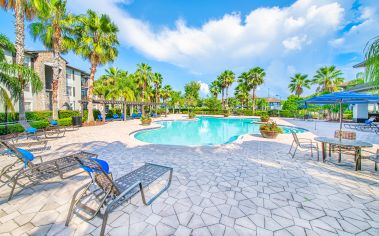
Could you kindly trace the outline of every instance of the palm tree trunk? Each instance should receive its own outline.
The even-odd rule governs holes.
[[[222,108],[225,109],[225,105],[224,96],[224,88],[222,88]]]
[[[88,81],[88,92],[87,96],[88,104],[87,110],[88,108],[88,116],[87,123],[92,122],[94,121],[93,112],[93,105],[92,101],[93,97],[93,84],[96,71],[97,66],[96,63],[91,63],[91,68],[90,77]]]
[[[25,64],[24,63],[24,42],[25,38],[24,25],[24,13],[22,3],[22,1],[18,1],[16,2],[15,13],[15,17],[16,39],[15,45],[16,49],[16,64],[21,65]],[[18,76],[19,82],[20,80],[21,88],[19,102],[19,119],[20,121],[25,120],[25,113],[24,88],[24,84],[23,79],[21,74],[19,74]]]
[[[52,115],[54,120],[58,119],[58,96],[59,82],[60,74],[59,69],[60,71],[59,55],[59,51],[54,50],[54,62],[53,71],[52,90]]]
[[[253,97],[252,95],[253,102],[252,106],[253,116],[255,112],[255,104],[256,90],[257,89],[253,88]]]
[[[228,87],[226,87],[226,99],[225,104],[226,102],[226,107],[227,109],[229,105],[228,102]]]
[[[144,81],[143,89],[142,98],[142,102],[145,102],[145,95],[146,89],[147,85],[146,87],[146,81]],[[145,116],[145,112],[144,105],[142,105],[141,108],[142,112],[142,116]]]

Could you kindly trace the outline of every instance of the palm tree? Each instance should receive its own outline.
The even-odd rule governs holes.
[[[379,87],[379,35],[368,42],[366,47],[365,50],[365,61],[366,71],[365,76],[366,74],[366,80],[372,82],[378,87]]]
[[[226,107],[228,107],[228,89],[233,83],[235,79],[235,74],[231,70],[227,70],[222,74],[224,74],[223,79],[224,77],[224,82],[226,93]]]
[[[142,89],[142,102],[146,102],[145,101],[147,98],[147,91],[151,81],[153,77],[152,71],[152,67],[145,63],[141,63],[137,65],[137,70],[135,76],[137,84],[137,87],[138,85],[139,89]],[[143,105],[142,108],[142,115],[145,116],[145,110]]]
[[[225,89],[226,85],[225,80],[225,76],[224,72],[222,73],[217,77],[217,82],[218,80],[217,84],[219,87],[220,92],[221,90],[221,98],[222,104],[222,108],[225,109]]]
[[[117,36],[118,28],[110,19],[107,15],[103,14],[99,16],[93,10],[88,10],[86,15],[82,15],[78,17],[78,22],[75,28],[75,52],[90,61],[91,65],[90,80],[89,78],[87,99],[88,101],[88,122],[93,122],[93,105],[92,101],[93,97],[93,84],[96,72],[98,66],[114,61],[118,54],[117,48],[118,42]]]
[[[337,70],[335,66],[326,66],[317,70],[313,80],[312,79],[312,84],[317,84],[318,86],[317,91],[320,92],[334,92],[338,91],[338,87],[344,80],[342,71],[338,70]]]
[[[249,92],[248,92],[247,88],[244,83],[239,83],[235,89],[235,96],[240,102],[243,110],[245,103],[247,106],[247,101],[249,96]]]
[[[66,0],[51,0],[43,4],[37,8],[37,20],[30,25],[30,32],[34,38],[34,39],[39,38],[46,48],[53,50],[53,68],[52,91],[52,109],[53,119],[58,119],[58,100],[59,80],[63,78],[60,62],[60,54],[66,52],[74,47],[74,42],[70,35],[71,29],[74,21],[74,17],[66,12]]]
[[[12,100],[16,101],[23,97],[23,89],[24,84],[31,84],[32,88],[32,92],[35,93],[42,90],[42,83],[40,79],[36,73],[30,68],[24,65],[10,64],[6,61],[5,56],[4,49],[13,53],[16,51],[14,46],[5,35],[0,34],[0,84],[1,82],[0,91],[0,101],[4,106],[6,114],[8,108],[14,111]],[[22,80],[19,79],[21,75]]]
[[[165,85],[162,90],[161,92],[163,101],[164,103],[166,102],[168,98],[170,98],[172,91],[172,89],[170,85]]]
[[[154,73],[153,79],[152,81],[154,85],[155,97],[155,102],[158,103],[159,103],[160,89],[161,89],[162,81],[163,79],[161,74],[159,73]]]
[[[210,92],[212,95],[213,96],[216,98],[217,98],[219,93],[221,92],[220,89],[219,81],[217,80],[216,80],[212,82],[209,87]]]
[[[0,7],[6,10],[10,10],[10,9],[14,11],[15,19],[15,24],[16,38],[15,45],[16,63],[20,68],[24,65],[25,31],[24,32],[25,24],[25,19],[30,20],[34,17],[35,4],[39,4],[43,2],[43,0],[37,1],[39,0],[0,0]],[[26,82],[20,73],[18,76],[18,80],[20,81],[21,88],[19,99],[19,120],[25,120],[25,105],[24,92],[24,88],[27,83]]]
[[[126,71],[120,75],[122,76],[117,80],[116,84],[116,88],[118,92],[118,95],[125,101],[133,101],[136,99],[136,95],[135,91],[137,90],[133,79],[133,75],[132,74],[128,74]]]
[[[303,91],[304,87],[310,89],[310,86],[311,80],[307,79],[308,75],[303,74],[299,73],[296,73],[292,78],[291,76],[291,81],[288,87],[289,88],[291,92],[295,92],[295,93],[299,98]]]
[[[266,74],[264,71],[264,69],[259,67],[255,67],[248,71],[247,74],[243,74],[243,76],[247,76],[246,79],[246,84],[249,92],[251,90],[253,91],[252,95],[253,105],[252,109],[254,113],[255,110],[255,107],[256,91],[257,88],[264,83],[264,78]]]

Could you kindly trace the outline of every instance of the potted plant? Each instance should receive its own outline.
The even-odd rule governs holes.
[[[231,114],[230,110],[227,109],[226,111],[225,109],[223,113],[224,117],[229,117]]]
[[[266,114],[263,115],[262,114],[260,118],[262,122],[268,122],[270,118],[270,116]]]
[[[278,126],[276,122],[272,121],[274,122],[270,122],[263,124],[261,124],[260,128],[260,132],[261,134],[264,138],[275,139],[278,135],[279,134],[283,133],[282,129]]]
[[[190,119],[196,118],[194,117],[196,116],[195,112],[192,111],[188,113],[189,120]]]
[[[143,126],[149,126],[150,125],[152,121],[151,117],[147,116],[144,116],[140,118],[141,122]]]

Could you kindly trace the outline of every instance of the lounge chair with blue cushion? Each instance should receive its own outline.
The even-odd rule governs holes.
[[[117,114],[113,114],[112,117],[113,115],[113,120],[121,120],[121,117]]]
[[[11,188],[8,198],[8,202],[13,197],[16,186],[21,187],[21,190],[29,185],[39,184],[44,181],[58,176],[62,179],[65,178],[64,174],[79,168],[79,164],[75,157],[80,158],[85,156],[96,157],[96,154],[85,152],[81,152],[71,155],[39,163],[35,163],[36,156],[32,153],[22,148],[17,148],[13,145],[5,141],[0,141],[0,158],[8,158],[8,163],[1,169],[0,176],[0,187],[7,187]],[[6,163],[4,159],[1,163]]]
[[[98,116],[98,120],[102,121],[103,119],[102,115],[99,114]],[[107,121],[111,121],[114,119],[112,118],[107,118],[106,116],[105,120]]]
[[[155,164],[146,163],[141,167],[117,179],[113,179],[107,163],[103,161],[99,163],[98,159],[90,158],[77,158],[83,169],[87,171],[90,176],[92,181],[78,189],[73,196],[65,225],[66,225],[67,227],[74,214],[85,221],[89,221],[98,216],[103,219],[100,235],[104,235],[109,213],[126,201],[127,201],[140,191],[142,200],[145,205],[149,205],[160,195],[169,188],[172,178],[173,168]],[[146,199],[144,189],[165,175],[168,175],[168,179],[163,187],[154,195],[148,200]]]
[[[378,126],[374,123],[375,117],[371,117],[363,123],[348,123],[344,124],[344,127],[350,129],[362,130],[373,129],[377,128]]]

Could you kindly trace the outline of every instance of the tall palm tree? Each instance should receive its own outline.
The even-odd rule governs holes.
[[[151,81],[153,77],[152,68],[152,67],[145,63],[141,63],[137,65],[137,70],[135,74],[136,81],[139,88],[142,89],[142,103],[143,101],[144,103],[148,96],[147,95],[148,91],[147,91]],[[143,105],[142,107],[142,113],[143,117],[145,114],[145,110]]]
[[[103,14],[99,16],[93,10],[88,10],[86,15],[79,15],[77,25],[75,28],[75,52],[90,61],[91,65],[90,79],[88,85],[88,92],[87,96],[88,104],[88,122],[93,122],[93,105],[92,101],[93,97],[93,84],[96,72],[98,66],[114,61],[118,54],[116,46],[119,44],[117,37],[118,28],[110,19],[107,15]]]
[[[223,79],[224,79],[224,83],[226,92],[226,107],[228,107],[228,89],[233,83],[235,79],[235,74],[231,70],[227,70],[222,74],[224,74]]]
[[[159,73],[154,73],[154,75],[152,79],[153,85],[154,83],[155,98],[155,102],[158,103],[159,103],[160,97],[159,99],[160,95],[160,91],[162,84],[163,79],[161,74]]]
[[[42,83],[38,75],[30,68],[24,65],[20,65],[6,62],[4,49],[13,53],[16,51],[14,46],[5,35],[0,34],[0,84],[1,82],[0,91],[0,102],[4,105],[6,113],[8,108],[14,111],[12,100],[16,101],[23,97],[23,89],[24,83],[31,84],[32,88],[32,92],[35,93],[42,89]],[[19,76],[21,76],[22,80],[19,80]]]
[[[295,93],[299,98],[303,91],[304,87],[310,89],[310,86],[311,80],[307,79],[308,75],[303,74],[299,73],[296,73],[292,78],[291,76],[291,81],[288,87],[290,90],[290,92],[295,92]]]
[[[164,103],[166,102],[168,98],[170,98],[172,91],[173,91],[170,85],[165,85],[162,90],[161,92],[163,101]]]
[[[368,42],[366,47],[365,50],[365,61],[366,71],[365,76],[366,74],[366,80],[372,82],[378,87],[379,87],[379,35]]]
[[[15,24],[16,38],[15,45],[16,63],[20,68],[24,65],[25,33],[25,19],[30,20],[34,17],[35,4],[41,4],[44,0],[37,1],[39,0],[0,0],[0,7],[6,10],[13,10],[15,17]],[[19,120],[25,120],[25,107],[24,88],[27,84],[20,72],[18,76],[18,80],[20,81],[21,89],[19,100]]]
[[[34,38],[34,39],[39,38],[46,48],[53,50],[53,68],[52,91],[52,109],[53,119],[58,119],[58,100],[59,82],[63,77],[60,63],[61,53],[66,52],[74,47],[74,41],[70,35],[74,20],[73,15],[67,13],[66,4],[66,0],[49,0],[44,4],[40,5],[36,8],[37,18],[30,26],[30,32]]]
[[[264,83],[264,78],[266,74],[263,68],[257,67],[250,69],[248,73],[249,74],[248,79],[248,88],[253,91],[252,95],[253,105],[253,113],[255,110],[256,90],[258,87]]]
[[[134,82],[132,74],[128,74],[126,71],[120,75],[122,76],[117,80],[116,84],[116,88],[118,92],[119,97],[123,98],[124,101],[133,101],[136,99],[136,95],[135,91],[137,90],[136,85]]]
[[[244,106],[244,104],[248,105],[247,99],[248,101],[249,94],[248,90],[245,84],[244,83],[240,83],[236,86],[235,91],[235,96],[240,102],[243,110]]]
[[[317,70],[313,80],[312,79],[312,84],[317,84],[318,86],[317,91],[320,92],[334,92],[338,91],[339,87],[338,87],[344,80],[342,71],[338,70],[337,70],[335,66],[327,66],[320,68]]]
[[[209,87],[210,92],[212,95],[213,96],[216,98],[217,98],[219,93],[221,92],[220,89],[219,81],[217,80],[214,81],[213,80]]]

